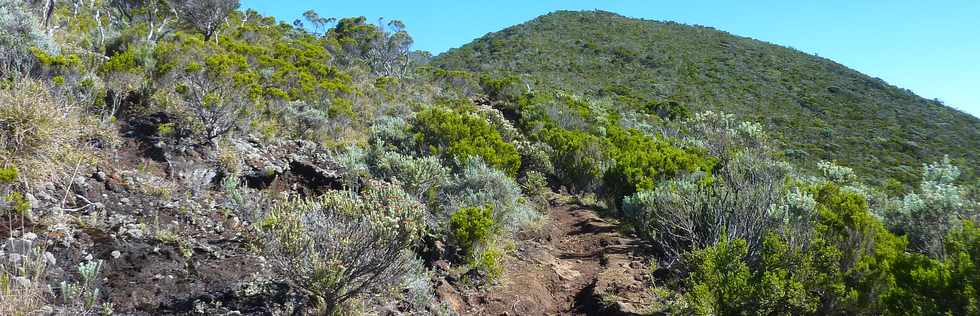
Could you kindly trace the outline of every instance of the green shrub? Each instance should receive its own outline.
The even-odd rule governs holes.
[[[389,180],[398,180],[405,187],[406,191],[421,200],[427,196],[434,194],[437,190],[448,182],[449,177],[446,168],[442,166],[440,160],[433,156],[419,157],[404,155],[394,152],[385,151],[378,153],[374,153],[371,158],[372,171],[378,178]]]
[[[30,202],[22,193],[18,192],[11,192],[3,199],[8,203],[10,203],[13,211],[18,214],[23,215],[27,215],[27,213],[31,208],[32,206]]]
[[[685,150],[674,146],[664,140],[647,136],[636,130],[625,130],[618,128],[609,128],[609,138],[612,144],[610,151],[610,155],[615,162],[606,172],[603,177],[603,192],[606,197],[614,200],[617,206],[621,206],[621,198],[632,194],[640,190],[650,190],[654,188],[659,180],[667,179],[683,173],[688,173],[697,171],[710,172],[714,166],[715,160],[693,150]]]
[[[688,300],[695,315],[734,315],[749,309],[752,296],[751,274],[744,258],[747,254],[747,243],[743,240],[723,240],[713,246],[693,252],[688,259],[694,262],[691,272],[687,279],[689,289]]]
[[[539,137],[552,148],[552,159],[554,163],[556,177],[559,183],[568,187],[574,192],[588,192],[596,189],[602,176],[605,171],[606,149],[608,145],[604,139],[581,131],[574,131],[558,128],[550,128],[540,132]]]
[[[521,179],[521,187],[525,195],[529,197],[529,199],[533,201],[540,210],[546,209],[548,205],[547,194],[551,190],[549,189],[546,177],[542,173],[535,171],[528,171]]]
[[[766,314],[879,314],[887,308],[882,299],[884,294],[894,289],[895,278],[890,270],[903,262],[905,241],[889,233],[868,211],[866,202],[861,195],[844,191],[832,184],[825,184],[812,189],[819,217],[813,222],[815,234],[805,245],[793,245],[786,242],[786,237],[773,233],[766,236],[757,259],[753,259],[746,241],[723,239],[716,244],[694,252],[689,263],[693,272],[687,280],[687,285],[693,289],[688,296],[695,313],[729,314],[744,311]]]
[[[10,184],[14,182],[17,178],[19,173],[17,167],[13,166],[8,167],[0,168],[0,184]]]
[[[726,237],[731,240],[743,239],[747,242],[750,256],[756,258],[764,237],[776,224],[776,213],[769,211],[780,204],[788,171],[785,166],[755,154],[745,153],[736,157],[712,176],[702,173],[695,173],[659,183],[653,190],[642,190],[623,199],[622,211],[624,221],[633,227],[639,235],[657,245],[668,259],[676,258],[687,251],[709,246]]]
[[[450,220],[451,238],[464,255],[472,255],[475,247],[486,244],[492,236],[495,229],[493,215],[493,206],[488,205],[481,207],[472,207],[462,208],[451,215]]]
[[[507,102],[516,102],[521,94],[525,92],[525,87],[523,86],[520,78],[516,76],[495,77],[487,75],[482,75],[479,83],[484,93],[492,99]]]
[[[503,256],[502,251],[492,245],[490,245],[483,248],[475,257],[471,263],[474,267],[486,273],[487,281],[492,281],[500,277],[503,272],[503,267],[501,264],[501,260]]]
[[[442,191],[443,204],[450,210],[476,206],[493,205],[493,218],[495,223],[506,232],[511,233],[515,232],[541,217],[541,214],[527,206],[526,199],[522,196],[520,186],[511,178],[498,169],[491,168],[478,159],[470,159],[464,163],[462,173],[457,175],[457,179],[444,187]]]
[[[520,157],[515,146],[504,141],[498,131],[484,119],[478,116],[457,111],[432,107],[417,113],[415,120],[415,139],[421,144],[429,147],[430,152],[446,154],[460,161],[473,157],[480,157],[490,165],[503,171],[512,176],[516,175],[521,163]]]
[[[980,312],[980,250],[980,229],[970,221],[966,221],[961,226],[950,231],[945,239],[946,256],[944,260],[936,260],[921,254],[912,253],[904,256],[892,266],[895,284],[886,294],[884,300],[887,311],[893,314],[922,315],[974,315]]]

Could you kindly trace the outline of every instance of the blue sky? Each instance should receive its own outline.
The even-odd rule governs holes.
[[[918,1],[905,0],[823,1],[703,1],[613,0],[597,1],[572,0],[420,1],[341,1],[243,0],[241,6],[288,21],[301,17],[302,12],[312,8],[325,17],[367,16],[372,22],[380,17],[403,20],[415,41],[415,47],[437,54],[462,45],[483,35],[555,10],[584,10],[601,9],[632,17],[705,25],[736,34],[790,47],[831,59],[869,75],[881,78],[897,86],[910,89],[921,96],[943,100],[948,105],[980,117],[980,0]]]

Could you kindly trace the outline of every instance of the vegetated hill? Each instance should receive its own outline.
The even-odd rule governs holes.
[[[877,184],[913,183],[917,181],[921,163],[940,160],[945,153],[964,169],[964,179],[971,182],[980,163],[980,119],[848,68],[833,61],[789,48],[731,34],[708,27],[628,18],[613,13],[598,11],[578,12],[558,11],[486,36],[433,58],[433,65],[449,69],[458,69],[498,75],[519,75],[536,89],[555,88],[586,95],[623,95],[661,103],[674,101],[692,111],[713,110],[734,113],[744,119],[759,122],[782,134],[782,146],[787,156],[811,168],[818,160],[834,160],[851,167]]]

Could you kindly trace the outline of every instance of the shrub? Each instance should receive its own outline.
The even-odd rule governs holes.
[[[19,77],[30,72],[35,64],[30,48],[41,48],[47,51],[55,51],[57,48],[41,27],[41,23],[31,12],[32,10],[25,1],[1,1],[0,6],[0,79],[5,79]]]
[[[677,258],[686,251],[716,244],[721,238],[744,239],[747,243],[750,256],[755,258],[762,245],[763,236],[778,222],[770,210],[777,206],[781,200],[789,167],[747,152],[737,156],[713,176],[695,174],[664,182],[651,191],[642,191],[624,199],[623,212],[625,219],[643,237],[658,245],[668,260]]]
[[[682,127],[687,141],[705,148],[710,156],[718,158],[720,163],[724,164],[732,156],[741,152],[749,152],[766,153],[770,152],[768,137],[762,127],[758,123],[737,121],[734,115],[718,112],[707,111],[696,114],[682,123]]]
[[[4,252],[0,252],[0,303],[0,314],[7,315],[29,315],[40,313],[42,307],[48,303],[48,290],[45,285],[45,277],[47,273],[48,263],[44,258],[44,249],[30,239],[3,239]],[[5,253],[17,254],[19,260],[12,260]]]
[[[165,79],[173,79],[176,110],[189,118],[188,122],[195,122],[192,128],[201,143],[214,146],[216,139],[242,126],[253,100],[260,95],[262,90],[259,84],[259,75],[250,66],[245,56],[226,51],[216,44],[202,41],[198,38],[178,32],[175,42],[161,43],[154,48],[153,56],[158,61],[154,71],[159,82]]]
[[[107,307],[111,310],[111,305],[98,305],[101,293],[101,284],[100,274],[103,264],[101,260],[96,261],[89,261],[80,263],[77,269],[80,279],[78,283],[73,282],[63,281],[60,284],[61,303],[64,313],[81,315],[94,314],[98,312],[100,308],[104,311]]]
[[[748,300],[752,297],[750,280],[751,276],[749,269],[743,258],[747,255],[747,243],[743,240],[735,240],[731,241],[723,239],[713,246],[692,253],[689,260],[694,262],[692,270],[687,279],[690,288],[688,296],[689,303],[695,315],[733,315],[749,309],[750,305]]]
[[[972,315],[980,312],[980,293],[980,267],[977,263],[980,258],[980,229],[969,221],[964,221],[962,225],[951,230],[945,238],[946,259],[941,261],[919,254],[908,254],[892,266],[894,272],[895,284],[885,296],[885,306],[890,313],[898,314],[941,315]]]
[[[488,205],[481,207],[471,207],[461,208],[451,215],[450,222],[451,238],[459,248],[464,255],[472,255],[475,247],[486,243],[492,236],[494,231],[493,206]]]
[[[526,88],[519,77],[515,76],[511,76],[495,77],[487,75],[482,75],[480,79],[479,83],[484,93],[492,99],[505,102],[516,102],[521,95],[526,92]]]
[[[893,290],[894,279],[890,269],[903,260],[905,242],[887,231],[868,211],[866,202],[861,195],[843,190],[831,183],[809,189],[815,198],[818,216],[813,223],[814,235],[805,246],[795,246],[787,243],[785,237],[774,233],[767,235],[757,257],[752,255],[746,240],[722,238],[718,243],[694,252],[688,259],[692,272],[685,281],[691,290],[688,297],[694,313],[726,314],[750,311],[761,314],[879,314],[887,308],[883,302],[883,294]]]
[[[609,128],[609,137],[611,141],[610,154],[614,161],[613,165],[609,168],[603,176],[603,193],[607,198],[612,199],[617,206],[621,206],[621,198],[632,194],[640,190],[652,190],[658,181],[684,173],[699,171],[710,172],[714,165],[714,160],[703,156],[696,151],[680,149],[663,140],[644,135],[636,130],[623,130],[619,128]]]
[[[526,173],[535,172],[547,175],[555,174],[556,169],[551,159],[550,154],[553,150],[545,143],[526,141],[522,141],[516,142],[517,149],[521,156],[522,166],[522,172]]]
[[[411,127],[406,120],[399,117],[389,116],[385,116],[375,121],[370,128],[370,136],[371,140],[375,145],[390,146],[394,146],[404,151],[406,150],[415,149],[414,136],[411,131]]]
[[[548,205],[547,195],[550,191],[547,181],[544,175],[536,171],[528,171],[521,179],[521,187],[525,195],[529,197],[541,210],[545,209]]]
[[[439,188],[448,182],[448,171],[441,164],[440,160],[433,156],[421,157],[413,157],[393,152],[383,151],[372,156],[373,173],[381,179],[400,181],[408,192],[420,200],[435,194]]]
[[[393,184],[370,182],[361,192],[331,191],[318,198],[284,202],[274,206],[260,225],[264,243],[263,250],[277,272],[309,296],[311,305],[330,315],[360,295],[383,291],[400,283],[403,277],[410,272],[412,259],[409,249],[418,238],[423,207]]]
[[[539,137],[552,148],[552,160],[554,164],[556,177],[559,183],[568,187],[574,192],[586,192],[594,190],[598,187],[603,174],[606,168],[606,158],[605,149],[607,145],[603,139],[585,132],[568,130],[557,128],[550,128],[541,132]]]
[[[960,169],[951,164],[947,156],[942,162],[923,165],[923,173],[918,192],[906,195],[898,206],[896,210],[885,214],[896,229],[907,233],[913,249],[930,255],[936,258],[946,258],[944,238],[951,229],[960,225],[963,220],[980,220],[980,204],[970,200],[965,195],[965,191],[954,183],[960,175]]]
[[[484,272],[488,281],[492,281],[498,278],[503,272],[503,268],[500,262],[503,256],[502,251],[493,245],[488,245],[483,248],[475,257],[471,263],[475,268]]]
[[[334,159],[343,170],[342,181],[347,188],[357,189],[362,179],[369,176],[369,168],[367,160],[367,153],[359,147],[352,145],[350,145],[339,154],[335,155]]]
[[[330,115],[325,111],[300,101],[295,101],[287,103],[283,108],[282,118],[283,132],[289,136],[308,140],[320,143],[325,143],[332,135],[328,127],[331,126]]]
[[[516,175],[521,163],[520,156],[514,145],[505,142],[497,131],[484,119],[479,116],[432,107],[417,113],[415,120],[415,139],[422,145],[429,146],[430,152],[444,153],[460,161],[473,157],[480,157],[490,165],[504,171],[511,176]]]
[[[19,174],[18,170],[15,166],[6,167],[0,168],[0,185],[4,185],[11,184],[17,179]]]
[[[239,7],[239,0],[200,0],[196,1],[180,0],[174,0],[169,2],[174,8],[176,13],[180,14],[182,19],[196,28],[204,35],[204,40],[208,40],[226,23],[223,23],[229,14]]]
[[[450,210],[476,206],[492,205],[494,222],[507,232],[515,232],[526,225],[538,219],[541,215],[526,205],[519,186],[516,182],[501,171],[490,167],[478,159],[470,159],[464,163],[463,171],[456,180],[443,188],[443,198],[448,200],[444,203]]]

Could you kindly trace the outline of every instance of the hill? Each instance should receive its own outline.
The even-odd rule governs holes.
[[[964,179],[975,179],[980,145],[980,120],[974,117],[829,60],[793,49],[734,35],[708,27],[628,18],[613,13],[598,11],[580,12],[558,11],[482,37],[468,44],[435,57],[432,63],[438,67],[501,75],[519,75],[535,88],[555,88],[578,94],[624,96],[657,102],[677,102],[692,111],[712,110],[733,113],[743,119],[757,122],[782,135],[781,142],[786,156],[805,166],[813,167],[818,160],[832,160],[852,168],[875,184],[915,183],[922,163],[941,159],[946,154],[964,169]]]

